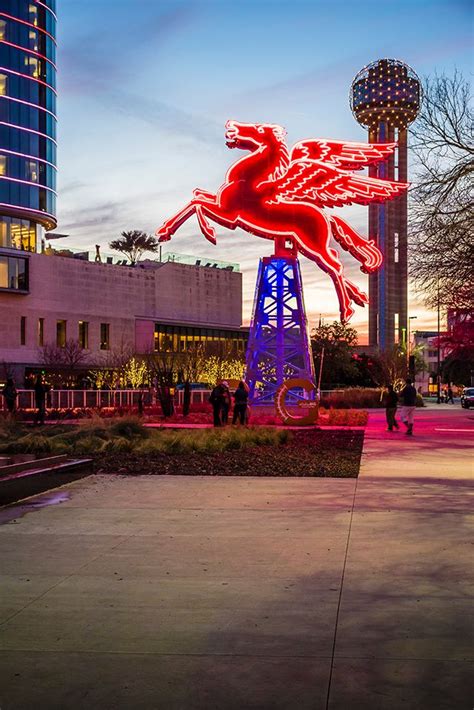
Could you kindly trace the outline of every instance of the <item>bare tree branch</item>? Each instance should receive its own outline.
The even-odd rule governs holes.
[[[410,235],[411,257],[410,271],[430,307],[443,307],[474,308],[474,293],[472,285],[472,271],[474,260],[474,202],[473,198],[474,170],[474,117],[469,84],[458,71],[453,77],[435,76],[426,80],[422,110],[412,129],[412,146],[417,158],[418,166],[414,188],[410,192]]]

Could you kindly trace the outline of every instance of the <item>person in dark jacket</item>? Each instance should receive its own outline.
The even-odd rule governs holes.
[[[217,384],[212,391],[209,400],[213,408],[213,421],[214,427],[218,427],[222,426],[222,421],[221,417],[224,400],[224,389],[221,384]]]
[[[411,435],[413,434],[414,414],[416,406],[416,401],[417,393],[415,388],[412,383],[411,379],[407,377],[405,386],[399,395],[402,402],[401,413],[401,419],[407,429],[406,434]]]
[[[228,421],[228,417],[231,404],[231,396],[228,383],[227,381],[223,381],[221,384],[223,391],[223,399],[221,412],[222,424],[227,426]]]
[[[8,378],[2,392],[8,412],[12,415],[16,409],[16,401],[18,393],[17,392],[13,378]]]
[[[447,391],[447,401],[448,405],[450,403],[454,404],[453,391],[450,385],[449,384]]]
[[[393,385],[388,385],[388,389],[385,402],[386,414],[387,427],[388,431],[392,431],[394,427],[398,432],[399,428],[398,423],[396,419],[396,413],[398,401],[398,397],[396,392],[394,390]]]
[[[46,394],[48,390],[47,386],[44,384],[42,375],[38,374],[34,385],[36,410],[35,420],[37,424],[44,425],[46,410]]]
[[[238,418],[241,424],[246,424],[246,418],[248,398],[248,391],[243,381],[240,382],[234,394],[234,403],[233,418],[232,423],[236,424]]]

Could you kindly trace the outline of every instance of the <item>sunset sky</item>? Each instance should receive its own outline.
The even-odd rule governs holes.
[[[194,186],[216,192],[229,165],[241,155],[224,146],[224,123],[229,118],[247,122],[271,122],[286,126],[289,144],[311,137],[366,141],[366,134],[351,115],[348,98],[352,78],[365,64],[383,57],[399,58],[412,66],[422,78],[435,72],[452,74],[456,66],[467,78],[471,72],[472,3],[456,0],[442,2],[411,0],[360,2],[321,2],[317,0],[201,0],[181,2],[177,0],[87,0],[83,2],[64,0],[58,3],[59,139],[58,231],[69,234],[68,246],[82,248],[107,243],[123,230],[140,229],[151,232],[189,200]],[[218,227],[218,244],[214,247],[199,233],[195,220],[189,220],[166,246],[166,250],[240,263],[244,278],[244,321],[249,319],[259,257],[270,254],[271,244],[241,231],[230,232]],[[338,317],[337,301],[331,279],[302,257],[305,298],[311,327],[322,315],[327,321]],[[416,327],[433,327],[436,319],[411,295],[410,315],[417,315]],[[367,207],[346,207],[345,216],[355,227],[367,233]],[[363,288],[367,280],[352,257],[344,255],[345,271]],[[351,322],[358,330],[363,343],[367,328],[367,312],[359,307]]]

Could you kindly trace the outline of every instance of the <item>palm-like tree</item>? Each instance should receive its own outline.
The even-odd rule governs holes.
[[[121,237],[109,243],[109,248],[115,251],[125,254],[130,260],[131,265],[134,266],[140,259],[144,252],[149,252],[156,253],[159,247],[159,243],[155,237],[139,230],[123,231]]]

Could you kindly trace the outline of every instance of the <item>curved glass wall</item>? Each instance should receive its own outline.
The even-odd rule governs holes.
[[[0,248],[35,251],[39,246],[44,229],[51,230],[56,226],[56,40],[56,0],[2,0],[0,7]]]

